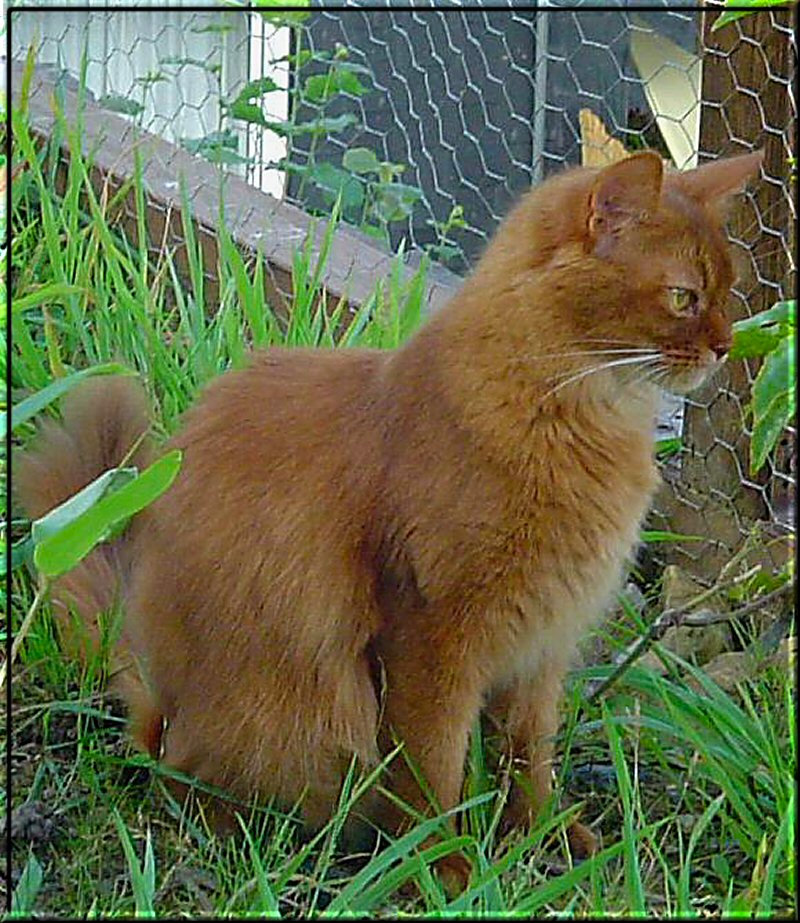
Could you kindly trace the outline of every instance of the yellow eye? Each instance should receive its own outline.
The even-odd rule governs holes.
[[[678,316],[690,316],[695,314],[697,306],[698,300],[697,294],[693,291],[688,289],[677,287],[669,288],[670,304],[670,308],[673,313]]]

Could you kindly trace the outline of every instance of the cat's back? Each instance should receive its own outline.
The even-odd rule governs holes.
[[[185,417],[170,446],[183,450],[183,467],[172,494],[177,499],[183,487],[189,494],[197,491],[197,481],[212,483],[229,498],[255,491],[253,499],[277,492],[282,483],[286,490],[301,489],[300,481],[308,478],[307,491],[336,474],[344,475],[351,467],[353,458],[362,453],[374,430],[370,420],[377,371],[385,357],[380,351],[271,348],[254,354],[247,367],[229,372],[212,381]],[[306,493],[304,503],[318,498]]]
[[[279,563],[290,548],[305,552],[308,561],[315,545],[342,549],[342,536],[355,533],[354,526],[364,517],[372,495],[369,469],[363,460],[374,457],[377,434],[373,409],[376,374],[385,357],[377,350],[272,349],[254,354],[247,367],[225,373],[210,384],[187,414],[168,447],[182,449],[182,468],[170,489],[150,507],[135,522],[137,543],[162,581],[165,555],[181,560],[173,579],[185,585],[203,584],[202,574],[228,569],[242,579],[256,579],[255,571]]]
[[[182,422],[180,430],[172,441],[174,446],[189,450],[202,443],[223,453],[229,452],[232,445],[252,444],[259,452],[269,443],[277,454],[296,454],[301,447],[287,439],[305,438],[317,444],[327,444],[339,428],[353,430],[359,427],[371,402],[375,375],[386,356],[377,350],[294,349],[276,347],[254,353],[247,367],[223,374],[208,385]]]

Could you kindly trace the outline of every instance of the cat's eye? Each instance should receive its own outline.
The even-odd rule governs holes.
[[[691,290],[679,287],[673,287],[669,289],[670,309],[675,315],[683,317],[688,316],[692,316],[697,313],[698,298],[697,293]]]

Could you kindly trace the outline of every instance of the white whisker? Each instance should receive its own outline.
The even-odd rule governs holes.
[[[651,348],[640,348],[635,348],[602,349],[598,350],[580,350],[568,352],[529,356],[528,359],[539,360],[566,358],[612,355],[647,354],[653,354],[657,351]]]
[[[619,359],[614,360],[584,369],[561,382],[545,394],[543,399],[547,399],[568,385],[584,378],[591,374],[620,366],[650,363],[661,360],[661,354],[657,352],[651,352],[651,355],[641,356],[636,356]]]
[[[659,387],[659,375],[663,376],[668,373],[668,369],[661,363],[657,363],[655,366],[645,367],[640,372],[633,380],[633,384],[640,384],[649,383]]]
[[[607,337],[589,337],[587,338],[580,338],[576,340],[576,342],[587,343],[612,344],[622,346],[626,346],[634,348],[638,348],[638,346],[622,339]]]
[[[658,387],[662,387],[662,382],[670,375],[670,370],[667,366],[663,365],[658,365],[653,369],[649,369],[647,377],[652,383]]]

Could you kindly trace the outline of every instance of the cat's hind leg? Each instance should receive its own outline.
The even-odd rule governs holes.
[[[386,675],[386,692],[381,734],[381,747],[384,753],[399,743],[403,748],[390,765],[388,785],[393,793],[418,814],[430,816],[454,808],[461,799],[465,760],[469,735],[480,710],[483,682],[480,670],[464,663],[470,653],[452,637],[429,637],[428,630],[435,630],[438,620],[432,616],[423,621],[407,619],[380,639],[377,648]],[[467,859],[459,852],[437,860],[436,871],[449,894],[459,893],[468,884],[471,868]],[[379,807],[379,825],[395,834],[401,834],[413,825],[415,817],[385,798]]]

